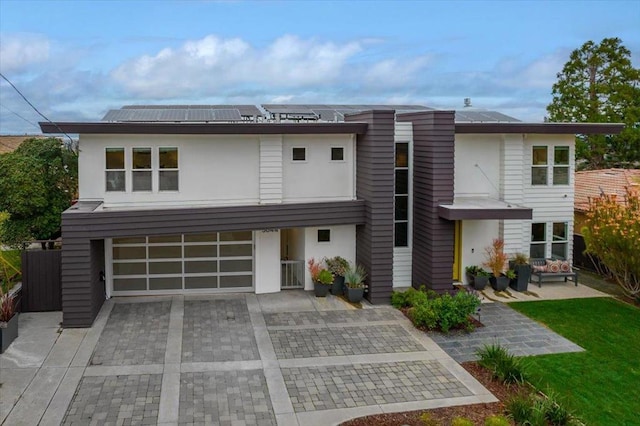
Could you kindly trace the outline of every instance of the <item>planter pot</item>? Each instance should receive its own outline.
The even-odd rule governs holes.
[[[466,275],[468,283],[472,286],[476,285],[475,284],[475,276],[467,272]]]
[[[516,271],[517,278],[515,280],[511,280],[510,287],[517,291],[522,292],[527,291],[529,282],[531,277],[531,266],[527,264],[525,265],[514,265],[513,269]]]
[[[357,288],[353,288],[347,287],[347,298],[351,303],[355,303],[359,302],[363,299],[364,289],[363,287]]]
[[[483,290],[487,285],[489,281],[489,277],[483,276],[475,276],[474,278],[473,287],[477,290]]]
[[[333,285],[329,284],[314,283],[314,293],[316,297],[326,297],[330,290],[332,286]]]
[[[331,287],[331,293],[336,296],[344,294],[344,277],[342,276],[337,275],[334,277],[334,281]]]
[[[508,277],[504,276],[499,276],[501,277],[490,277],[490,282],[493,289],[497,291],[504,291],[508,287],[510,279]]]
[[[18,336],[18,314],[15,314],[8,322],[4,323],[0,323],[0,353],[3,353],[9,346]]]

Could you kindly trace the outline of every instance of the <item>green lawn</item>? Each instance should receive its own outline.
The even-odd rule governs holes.
[[[594,298],[553,301],[509,303],[512,308],[540,322],[584,348],[587,352],[529,357],[532,381],[541,391],[550,388],[566,399],[567,405],[574,409],[584,422],[590,425],[640,425],[640,309],[609,298]]]

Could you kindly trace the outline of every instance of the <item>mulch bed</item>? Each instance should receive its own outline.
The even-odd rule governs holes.
[[[505,411],[504,401],[520,391],[520,387],[515,385],[506,385],[492,379],[490,372],[474,362],[460,364],[497,398],[500,402],[484,403],[435,409],[383,414],[367,416],[350,420],[341,424],[341,426],[398,426],[402,425],[415,426],[424,426],[424,422],[419,417],[424,413],[429,413],[431,419],[439,424],[446,425],[451,424],[451,420],[457,417],[463,417],[473,421],[474,425],[484,425],[485,418],[495,415],[504,415]]]

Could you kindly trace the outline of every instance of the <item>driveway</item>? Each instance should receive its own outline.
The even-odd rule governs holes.
[[[78,425],[99,424],[330,425],[361,415],[495,401],[494,397],[425,334],[415,330],[399,312],[389,307],[373,307],[357,310],[333,297],[318,299],[304,291],[288,291],[270,295],[184,296],[110,299],[105,304],[91,329],[60,329],[57,324],[61,319],[59,313],[23,314],[20,319],[20,336],[6,353],[0,356],[0,420],[12,425],[55,424]]]

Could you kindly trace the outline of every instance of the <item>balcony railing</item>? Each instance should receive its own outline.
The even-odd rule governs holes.
[[[304,260],[281,260],[281,289],[297,289],[304,288],[305,275],[304,270],[305,265]]]

